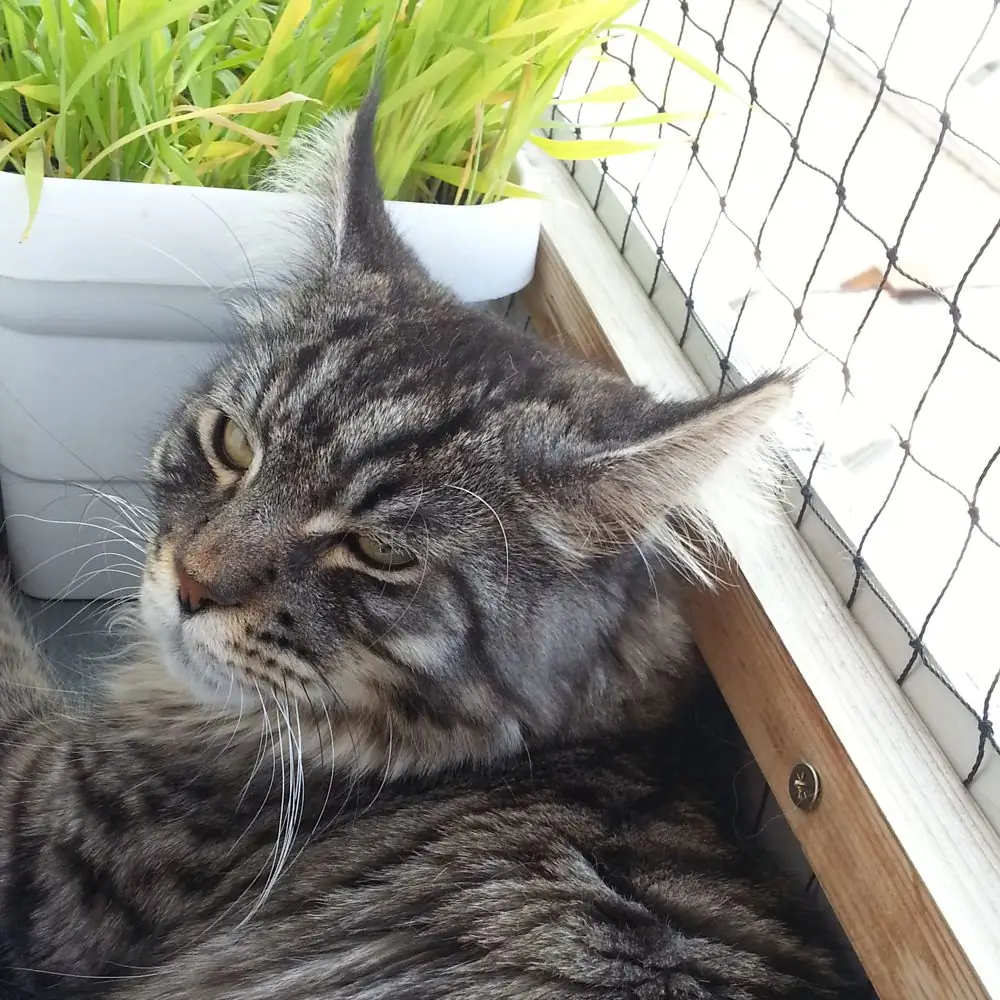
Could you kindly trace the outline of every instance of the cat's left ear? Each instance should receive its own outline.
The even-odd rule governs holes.
[[[419,263],[394,228],[386,207],[376,167],[374,135],[379,99],[377,84],[373,85],[356,113],[333,113],[292,141],[287,155],[275,163],[264,181],[268,190],[306,195],[307,202],[298,233],[308,241],[299,264],[321,275],[343,269],[389,275],[404,272],[423,272]]]
[[[775,471],[772,452],[767,445],[768,430],[791,401],[793,378],[779,374],[755,381],[729,396],[679,404],[646,405],[636,435],[630,443],[606,447],[592,439],[577,454],[562,484],[558,518],[562,537],[582,556],[644,541],[654,545],[691,577],[707,579],[701,546],[714,535],[708,512],[717,503],[732,503],[738,513],[758,514],[769,491],[773,498]]]

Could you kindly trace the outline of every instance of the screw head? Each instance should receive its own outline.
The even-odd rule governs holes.
[[[818,803],[821,791],[821,786],[818,772],[808,763],[803,761],[796,764],[791,771],[788,784],[788,792],[793,804],[798,808],[807,811],[813,810]]]

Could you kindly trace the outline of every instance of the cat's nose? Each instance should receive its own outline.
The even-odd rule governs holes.
[[[194,579],[188,572],[180,559],[175,559],[175,566],[178,582],[178,598],[182,611],[188,614],[193,614],[224,603],[208,586]]]

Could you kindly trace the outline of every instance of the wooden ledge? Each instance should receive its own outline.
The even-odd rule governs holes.
[[[882,1000],[985,1000],[1000,996],[1000,839],[980,812],[926,728],[790,524],[782,520],[751,533],[722,509],[712,512],[734,560],[716,592],[691,592],[688,607],[693,633],[752,750],[841,923]],[[599,221],[565,170],[536,150],[525,153],[526,182],[547,197],[535,278],[524,296],[538,331],[578,354],[614,368],[664,394],[683,397],[706,391]],[[809,812],[792,807],[787,790],[790,771],[800,760],[810,763],[821,776],[822,792],[817,808]]]

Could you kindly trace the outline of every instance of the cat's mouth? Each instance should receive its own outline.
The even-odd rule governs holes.
[[[239,683],[236,673],[220,664],[205,652],[198,650],[192,657],[189,646],[182,638],[178,643],[168,647],[162,647],[167,668],[189,688],[199,701],[226,709],[231,707],[237,710],[243,701],[242,687]]]
[[[226,708],[232,706],[239,707],[242,699],[240,681],[237,672],[221,658],[213,654],[209,647],[196,637],[189,634],[180,620],[165,623],[161,620],[152,622],[152,630],[161,652],[164,664],[170,673],[188,687],[198,700],[211,705]]]

